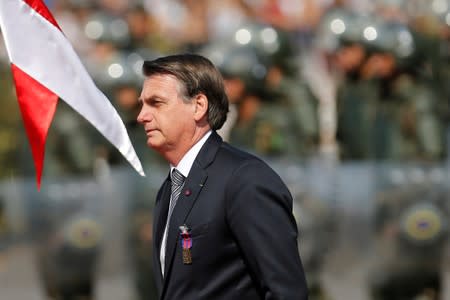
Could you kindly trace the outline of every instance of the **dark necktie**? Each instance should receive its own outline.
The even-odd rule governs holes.
[[[161,250],[160,254],[161,266],[163,275],[164,275],[165,257],[167,238],[169,229],[170,219],[183,186],[185,178],[175,167],[171,173],[171,194],[168,213],[163,238],[161,245]]]

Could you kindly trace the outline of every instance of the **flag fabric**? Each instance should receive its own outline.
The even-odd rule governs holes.
[[[56,108],[59,98],[64,101],[93,125],[110,142],[114,145],[136,170],[140,174],[144,176],[143,168],[132,145],[123,122],[115,109],[105,95],[98,89],[56,21],[42,0],[0,0],[0,24],[11,66],[19,104],[31,148],[35,166],[38,190],[40,187],[45,149],[45,142]]]

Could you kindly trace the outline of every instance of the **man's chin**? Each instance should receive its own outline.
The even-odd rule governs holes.
[[[148,139],[147,142],[147,146],[154,150],[159,152],[159,151],[162,147],[163,146],[162,143],[153,139]]]

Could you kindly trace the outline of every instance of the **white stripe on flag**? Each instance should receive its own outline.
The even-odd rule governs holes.
[[[11,62],[60,97],[94,126],[116,147],[140,174],[144,175],[142,167],[128,136],[126,129],[119,115],[105,95],[97,88],[78,57],[72,46],[61,31],[21,0],[0,0],[0,23]]]

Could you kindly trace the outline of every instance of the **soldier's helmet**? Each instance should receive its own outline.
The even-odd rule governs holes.
[[[137,84],[139,78],[132,65],[133,61],[129,61],[133,56],[123,49],[128,45],[130,40],[128,26],[126,22],[121,18],[102,12],[98,12],[91,15],[84,24],[84,32],[88,39],[93,40],[95,47],[91,56],[87,58],[86,66],[90,74],[102,90],[108,90],[118,83],[130,83]]]
[[[242,79],[250,90],[254,90],[258,92],[263,91],[267,73],[271,67],[275,65],[282,68],[286,72],[295,72],[297,65],[291,62],[295,57],[296,53],[292,44],[285,32],[272,26],[253,22],[244,24],[233,33],[228,39],[220,41],[207,45],[200,50],[199,54],[206,56],[216,65],[225,77],[237,77]]]
[[[361,42],[362,30],[364,22],[365,22],[361,15],[359,15],[352,11],[342,8],[338,8],[328,12],[323,18],[317,29],[317,37],[315,41],[317,47],[325,52],[334,52],[347,43],[357,43]]]
[[[104,67],[101,75],[111,88],[119,88],[125,86],[133,87],[139,89],[141,86],[144,79],[144,76],[142,72],[142,67],[145,60],[152,60],[157,58],[160,54],[154,51],[142,48],[138,48],[131,51],[121,51]]]
[[[234,37],[237,44],[242,45],[248,45],[255,49],[258,54],[265,60],[268,65],[275,65],[280,67],[287,73],[295,72],[295,64],[293,63],[299,54],[299,50],[295,45],[288,32],[276,27],[270,25],[258,23],[255,22],[244,25],[236,31]]]
[[[270,25],[254,22],[250,22],[241,25],[236,31],[225,40],[217,43],[219,43],[218,47],[226,47],[230,49],[242,48],[253,51],[267,64],[272,64],[287,65],[292,57],[297,54],[294,44],[291,40],[288,33],[280,29]]]
[[[370,52],[388,52],[393,54],[397,59],[402,60],[406,59],[412,56],[415,50],[415,43],[413,35],[409,27],[400,21],[388,20],[380,16],[372,14],[364,14],[342,9],[336,9],[324,17],[322,23],[319,25],[317,43],[318,47],[328,52],[332,52],[344,45],[351,43],[357,43],[362,45]]]
[[[363,34],[363,42],[369,52],[383,52],[392,54],[393,56],[400,65],[409,63],[415,52],[416,48],[414,36],[410,28],[406,24],[395,21],[388,21],[381,19],[374,19],[364,27]]]
[[[129,30],[128,26],[126,22],[123,18],[118,17],[102,12],[96,12],[89,17],[84,26],[84,32],[87,37],[92,40],[98,42],[110,43],[118,47],[125,47],[129,42]]]
[[[207,46],[200,50],[200,54],[203,55],[212,61],[224,77],[225,78],[238,78],[243,81],[248,91],[258,91],[258,89],[263,89],[266,76],[268,71],[268,67],[267,63],[256,50],[252,45],[240,45],[224,43],[215,43]]]

